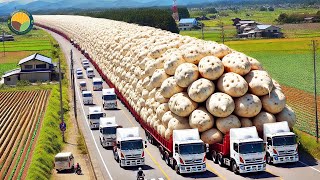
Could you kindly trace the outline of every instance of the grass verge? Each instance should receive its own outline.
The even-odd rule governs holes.
[[[315,137],[303,132],[299,130],[295,129],[294,131],[298,137],[298,139],[300,142],[301,143],[300,148],[301,149],[313,156],[315,158],[320,159],[320,143],[317,143]]]
[[[86,147],[85,140],[81,131],[79,129],[79,134],[77,138],[77,147],[81,154],[88,154],[87,145]]]

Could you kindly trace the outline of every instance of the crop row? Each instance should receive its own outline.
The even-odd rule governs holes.
[[[21,174],[20,169],[24,169],[26,159],[30,159],[31,154],[27,153],[31,147],[32,148],[35,135],[45,109],[47,101],[50,92],[46,90],[38,90],[36,91],[24,91],[4,92],[0,92],[0,155],[1,153],[0,162],[0,179],[21,179]]]

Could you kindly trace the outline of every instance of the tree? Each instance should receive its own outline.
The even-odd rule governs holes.
[[[275,10],[274,7],[269,7],[268,10],[270,11],[274,11]]]
[[[180,20],[182,18],[190,18],[190,14],[187,8],[185,7],[179,7],[178,10]]]
[[[214,14],[219,12],[214,8],[214,7],[210,7],[206,9],[207,13]]]
[[[281,23],[285,23],[287,21],[288,17],[289,16],[285,13],[281,13],[278,18],[278,19],[275,20]]]
[[[266,7],[262,6],[260,7],[260,11],[267,11],[268,9]]]

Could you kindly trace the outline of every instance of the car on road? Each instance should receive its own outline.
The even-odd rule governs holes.
[[[82,93],[83,101],[84,105],[88,105],[93,104],[93,95],[91,91],[83,91]]]
[[[74,157],[72,153],[70,152],[62,152],[64,153],[59,153],[55,156],[54,163],[55,168],[57,171],[58,172],[65,170],[69,170],[73,171],[74,169]]]

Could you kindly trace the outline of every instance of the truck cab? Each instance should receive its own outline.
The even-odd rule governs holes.
[[[132,128],[117,128],[116,137],[116,146],[114,146],[113,151],[114,155],[114,159],[119,162],[120,167],[131,166],[141,166],[145,164],[144,149],[144,148],[148,147],[145,145],[143,140],[140,136],[138,127],[134,127]]]
[[[82,79],[83,77],[83,73],[81,68],[77,68],[76,71],[76,75],[77,79]]]
[[[104,89],[102,90],[102,94],[103,108],[106,109],[116,109],[117,107],[117,96],[115,92],[114,88],[107,88],[109,89]]]
[[[87,91],[87,86],[85,81],[80,81],[79,84],[80,91]]]
[[[246,127],[244,128],[234,128],[230,129],[230,132],[226,134],[224,138],[222,143],[216,143],[211,145],[213,161],[221,166],[228,166],[235,173],[246,173],[262,171],[266,171],[266,159],[265,144],[261,138],[259,138],[256,127]]]
[[[93,90],[96,91],[101,91],[103,88],[103,82],[101,78],[93,78]]]
[[[87,116],[91,130],[94,129],[99,129],[100,118],[103,117],[107,116],[106,115],[103,111],[102,113],[102,108],[98,106],[94,107],[89,107],[89,114]]]
[[[173,166],[175,170],[178,174],[183,173],[189,173],[202,172],[206,171],[206,158],[207,148],[203,141],[200,138],[199,133],[197,129],[188,129],[184,130],[174,130],[173,133]]]
[[[287,122],[285,120],[284,122],[268,123],[264,124],[264,139],[267,145],[266,144],[267,158],[267,163],[270,164],[277,164],[282,163],[295,162],[299,161],[298,149],[298,145],[296,139],[296,135],[292,132],[291,132]]]
[[[91,91],[82,91],[82,96],[84,105],[88,105],[93,104],[93,95]]]
[[[93,68],[89,67],[86,69],[86,73],[88,78],[92,78],[95,77]]]
[[[100,131],[99,136],[101,145],[104,147],[111,147],[115,145],[116,139],[116,131],[119,126],[116,123],[115,117],[102,117],[104,118],[100,118],[99,131]]]
[[[89,60],[85,59],[82,60],[82,65],[84,69],[86,69],[90,67]]]

